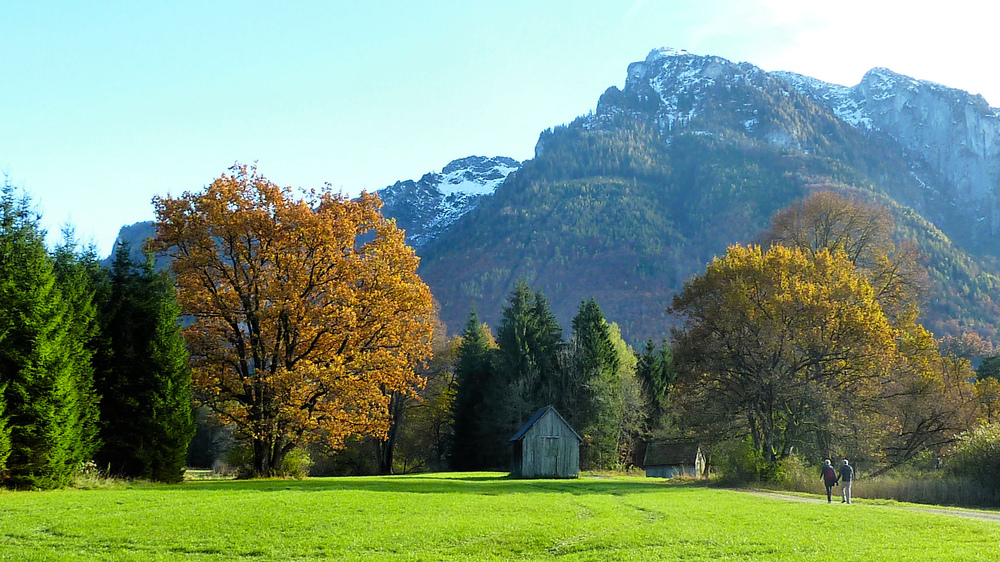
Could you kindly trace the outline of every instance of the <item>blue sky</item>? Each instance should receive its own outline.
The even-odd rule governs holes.
[[[260,171],[279,184],[310,188],[328,183],[352,195],[440,169],[452,159],[475,154],[530,159],[539,132],[591,111],[605,88],[623,85],[627,65],[661,45],[751,62],[767,70],[789,70],[853,86],[874,65],[981,94],[994,106],[1000,105],[1000,76],[995,71],[994,25],[1000,9],[971,0],[955,0],[933,10],[897,10],[898,2],[844,0],[832,3],[773,0],[470,2],[61,2],[0,0],[0,168],[39,203],[47,228],[55,234],[66,221],[107,255],[121,225],[152,218],[152,196],[203,188],[235,161],[259,161]]]

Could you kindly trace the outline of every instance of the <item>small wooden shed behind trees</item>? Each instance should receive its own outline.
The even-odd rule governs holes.
[[[693,440],[668,440],[648,442],[643,461],[646,477],[652,477],[671,478],[679,476],[683,476],[699,478],[705,475],[706,463],[705,456],[698,442]]]
[[[513,476],[523,478],[576,478],[579,474],[579,449],[582,439],[552,406],[547,406],[536,411],[523,427],[510,438],[514,445],[514,461]]]

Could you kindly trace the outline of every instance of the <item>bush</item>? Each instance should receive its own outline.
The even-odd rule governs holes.
[[[762,480],[762,474],[767,472],[767,464],[760,453],[749,440],[735,441],[736,440],[722,443],[713,449],[713,464],[719,475],[721,482],[727,484],[748,484],[757,483]]]
[[[70,485],[72,488],[85,490],[100,489],[108,489],[129,488],[139,486],[146,486],[153,485],[150,481],[142,479],[126,478],[111,476],[106,469],[103,470],[98,467],[94,461],[88,461],[80,463],[74,471]]]
[[[304,478],[308,476],[312,463],[308,450],[301,448],[295,448],[285,456],[280,471],[275,472],[274,477],[297,478]],[[232,447],[226,454],[226,464],[234,470],[237,478],[253,478],[253,453],[251,448],[245,445]]]
[[[955,476],[972,480],[984,487],[995,490],[1000,487],[1000,434],[1000,423],[981,426],[969,431],[964,432],[958,437],[958,441],[945,459],[945,465],[948,471]]]

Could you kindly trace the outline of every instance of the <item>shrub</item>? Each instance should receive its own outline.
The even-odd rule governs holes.
[[[950,473],[958,477],[971,479],[984,487],[992,489],[1000,488],[1000,482],[997,477],[1000,473],[1000,422],[975,428],[960,435],[956,444],[945,459],[945,466]]]
[[[86,461],[77,465],[70,484],[72,488],[85,490],[100,489],[111,489],[130,488],[138,486],[149,486],[154,484],[150,480],[111,476],[108,470],[99,468],[94,461]]]
[[[747,440],[738,441],[734,440],[722,443],[713,449],[713,463],[720,477],[720,481],[726,484],[750,484],[760,482],[767,465],[759,451]]]
[[[308,476],[312,463],[308,450],[301,448],[296,448],[286,455],[282,464],[280,471],[275,471],[274,476],[288,478],[304,478]],[[226,464],[234,470],[237,478],[254,478],[253,467],[253,453],[251,448],[245,445],[241,445],[232,448],[226,454]]]

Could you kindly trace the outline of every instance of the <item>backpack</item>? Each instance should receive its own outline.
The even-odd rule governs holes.
[[[825,467],[825,479],[828,481],[836,481],[837,479],[836,473],[832,466]]]

